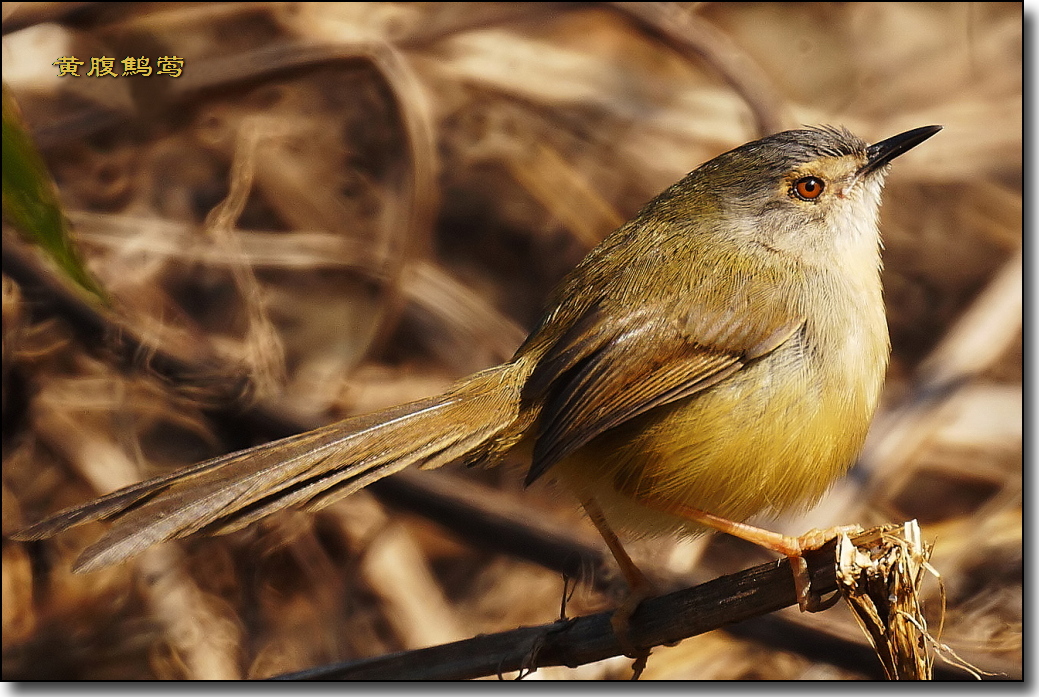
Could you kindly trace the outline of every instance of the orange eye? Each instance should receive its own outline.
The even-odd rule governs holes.
[[[803,200],[813,200],[819,197],[825,188],[825,184],[823,180],[813,176],[807,176],[796,180],[793,185],[793,191],[797,196]]]

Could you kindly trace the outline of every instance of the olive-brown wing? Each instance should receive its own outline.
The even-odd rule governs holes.
[[[602,433],[652,409],[699,393],[782,345],[803,326],[803,319],[778,313],[757,322],[740,322],[737,312],[697,313],[675,319],[674,313],[654,312],[644,307],[620,321],[602,322],[607,314],[594,307],[582,317],[544,355],[528,380],[523,399],[541,403],[531,468],[525,481],[529,484],[545,473],[548,469]]]

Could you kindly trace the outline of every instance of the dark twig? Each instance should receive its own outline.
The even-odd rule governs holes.
[[[610,622],[611,611],[597,614],[535,627],[527,627],[415,651],[404,652],[283,675],[279,679],[302,680],[337,679],[364,680],[450,680],[469,679],[524,669],[553,666],[573,667],[624,654]],[[630,618],[629,639],[635,647],[647,648],[674,643],[683,639],[772,612],[797,603],[788,560],[765,564],[666,595],[644,601]],[[827,594],[837,591],[834,564],[835,541],[808,556],[814,593]]]
[[[406,471],[375,483],[370,487],[388,505],[423,515],[461,536],[476,546],[530,561],[568,577],[582,580],[603,593],[618,590],[624,583],[612,571],[612,561],[596,537],[586,536],[545,518],[532,515],[531,508],[496,490],[441,472]]]

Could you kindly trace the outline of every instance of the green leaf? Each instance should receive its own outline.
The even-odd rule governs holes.
[[[4,216],[25,238],[45,251],[58,266],[78,285],[90,293],[105,305],[110,305],[107,294],[85,268],[72,243],[69,225],[58,198],[56,189],[44,162],[23,125],[18,108],[5,83],[3,89],[2,126],[2,203]]]

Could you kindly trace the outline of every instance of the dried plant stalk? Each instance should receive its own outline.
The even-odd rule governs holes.
[[[886,526],[876,529],[876,536],[857,536],[855,543],[845,533],[839,537],[837,577],[841,592],[877,652],[888,678],[892,680],[931,680],[933,671],[933,657],[930,653],[926,620],[923,615],[920,591],[925,571],[931,570],[928,563],[932,547],[921,542],[919,526],[915,520],[900,526]]]

